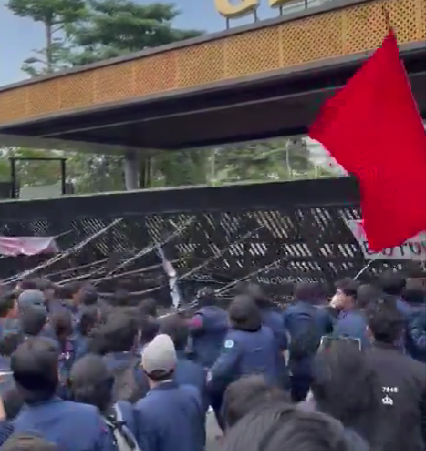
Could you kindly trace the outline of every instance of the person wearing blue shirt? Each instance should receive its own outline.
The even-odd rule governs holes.
[[[177,358],[177,364],[173,374],[173,381],[180,385],[191,385],[198,389],[207,409],[209,404],[206,387],[206,380],[207,374],[203,367],[197,362],[189,359],[185,351],[188,342],[189,334],[189,328],[184,319],[178,315],[171,315],[160,320],[160,329],[159,333],[168,335],[171,339],[175,347]]]
[[[368,332],[368,328],[367,319],[364,312],[360,310],[357,302],[358,292],[360,286],[358,282],[350,279],[344,279],[336,283],[336,293],[332,301],[340,311],[338,319],[334,327],[333,336],[337,338],[342,337],[346,337],[359,340],[363,349],[366,349],[370,347],[370,338]]]
[[[13,372],[16,387],[24,399],[25,405],[14,421],[14,428],[16,433],[36,433],[45,439],[54,443],[63,451],[117,451],[111,435],[97,408],[89,405],[62,400],[56,397],[56,393],[58,385],[58,349],[52,341],[46,338],[34,337],[28,339],[17,348],[11,359],[11,368]]]
[[[173,373],[177,364],[176,352],[172,341],[168,335],[158,334],[144,349],[142,355],[142,367],[148,377],[151,389],[147,396],[135,404],[135,412],[138,444],[141,450],[148,451],[204,451],[205,441],[205,412],[203,402],[198,389],[190,385],[179,385],[173,381]]]
[[[312,379],[313,365],[313,360],[319,343],[322,336],[330,334],[333,329],[333,319],[329,312],[325,308],[317,306],[318,300],[319,288],[317,284],[306,282],[300,282],[294,287],[295,302],[286,309],[284,313],[284,323],[290,337],[289,356],[289,366],[291,385],[291,389],[293,400],[297,402],[305,399]],[[296,345],[300,348],[296,354]]]

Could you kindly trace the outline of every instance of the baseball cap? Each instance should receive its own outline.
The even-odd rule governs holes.
[[[26,290],[21,293],[18,298],[18,303],[19,311],[28,307],[32,307],[46,309],[46,303],[44,294],[41,290],[31,289],[30,290]]]
[[[176,368],[177,360],[176,351],[173,343],[170,337],[164,334],[159,334],[143,349],[141,363],[142,363],[142,367],[147,374],[157,372],[169,373]]]

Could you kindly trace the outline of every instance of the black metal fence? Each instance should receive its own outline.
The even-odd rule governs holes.
[[[168,288],[158,252],[159,244],[178,272],[182,290],[190,297],[198,287],[211,284],[229,294],[234,282],[246,278],[259,282],[272,297],[283,298],[290,296],[294,281],[313,280],[321,282],[325,288],[330,290],[335,280],[342,277],[355,276],[366,263],[360,248],[343,219],[359,219],[359,201],[356,181],[350,178],[338,178],[295,182],[229,186],[217,188],[207,187],[151,190],[84,196],[72,196],[60,199],[25,201],[5,201],[0,203],[0,235],[17,236],[57,236],[62,253],[53,260],[39,256],[0,259],[0,278],[9,278],[37,266],[42,266],[35,274],[47,276],[56,281],[73,280],[93,280],[101,291],[112,292],[118,287],[125,288],[140,295],[168,299]],[[384,267],[395,266],[400,268],[405,262],[377,260],[363,275],[368,279]]]

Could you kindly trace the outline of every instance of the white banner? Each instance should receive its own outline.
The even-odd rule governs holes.
[[[399,246],[391,248],[386,248],[379,252],[374,252],[369,249],[367,237],[361,220],[345,220],[348,226],[355,238],[358,242],[366,259],[392,259],[415,260],[426,261],[426,231],[421,232],[413,238],[409,239]]]

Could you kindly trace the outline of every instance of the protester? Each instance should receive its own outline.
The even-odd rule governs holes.
[[[203,451],[205,442],[204,420],[205,414],[203,402],[198,389],[190,385],[184,385],[178,386],[173,380],[173,375],[177,365],[177,357],[173,343],[169,336],[160,334],[146,346],[142,354],[142,367],[148,378],[151,389],[147,396],[139,401],[135,406],[135,415],[138,432],[138,442],[141,450],[152,451],[175,451],[178,447],[180,451]]]
[[[88,355],[77,361],[71,372],[71,396],[74,401],[90,404],[98,408],[101,413],[110,427],[113,434],[118,436],[122,435],[136,445],[136,428],[134,414],[131,404],[125,401],[113,402],[113,395],[114,377],[100,356],[92,355]],[[122,424],[125,428],[119,428]]]
[[[290,396],[285,392],[280,389],[267,384],[264,377],[255,375],[253,376],[245,376],[231,383],[227,388],[224,395],[222,410],[222,416],[226,430],[232,427],[248,413],[263,404],[267,404],[278,401],[290,402]]]
[[[284,323],[290,337],[289,356],[289,369],[291,373],[291,389],[292,397],[295,402],[301,401],[305,399],[312,381],[313,359],[320,342],[321,337],[332,332],[333,328],[333,320],[326,310],[317,306],[318,298],[318,286],[314,283],[296,283],[294,290],[295,302],[286,309],[284,313]]]
[[[189,329],[185,320],[178,315],[170,315],[160,321],[160,329],[158,333],[168,335],[171,339],[176,350],[177,362],[173,377],[173,381],[179,385],[192,385],[198,389],[207,409],[208,405],[208,400],[206,384],[207,375],[201,364],[190,360],[185,351],[188,343],[189,333]]]
[[[11,365],[16,386],[23,398],[26,406],[19,414],[14,422],[15,433],[36,433],[45,439],[58,445],[61,451],[86,451],[90,449],[102,451],[115,451],[114,442],[96,408],[85,404],[63,401],[56,397],[56,393],[58,385],[58,349],[48,338],[30,338],[20,345],[12,356]]]
[[[100,346],[104,352],[104,360],[114,377],[113,397],[114,401],[122,400],[133,403],[145,396],[149,389],[148,381],[146,376],[139,367],[140,361],[140,357],[137,353],[139,340],[139,332],[137,320],[131,317],[124,312],[116,312],[116,314],[110,316],[107,322],[99,327],[96,333],[98,341],[101,342]]]
[[[200,308],[195,313],[189,322],[191,337],[191,350],[195,360],[201,364],[205,369],[210,369],[219,356],[223,341],[228,329],[228,317],[226,312],[218,306],[213,291],[209,289],[205,289],[200,291],[198,296]]]
[[[426,365],[416,361],[403,353],[399,345],[405,329],[406,319],[399,308],[395,297],[382,297],[370,305],[368,312],[368,325],[374,340],[372,349],[367,354],[370,364],[379,377],[381,404],[380,421],[378,429],[379,434],[379,442],[385,451],[416,451],[424,449],[426,434]]]
[[[359,283],[350,279],[344,279],[336,282],[336,293],[332,301],[340,311],[339,316],[334,328],[333,333],[334,337],[349,337],[359,340],[363,349],[368,348],[370,344],[367,328],[367,322],[364,314],[360,307],[358,300]],[[365,289],[361,289],[361,294],[365,297]],[[368,304],[367,300],[363,299],[363,305]]]
[[[348,436],[357,434],[373,446],[376,441],[376,434],[381,404],[380,391],[380,383],[376,374],[363,352],[361,352],[357,341],[348,339],[332,339],[320,349],[315,359],[314,376],[311,386],[312,398],[300,404],[301,409],[316,410],[326,413],[342,422],[346,429]]]
[[[279,451],[283,450],[300,451],[310,450],[321,451],[368,451],[363,444],[355,443],[348,439],[342,425],[337,421],[323,414],[315,412],[305,412],[299,411],[289,404],[281,402],[273,402],[269,404],[263,404],[247,414],[229,430],[225,437],[222,451]]]
[[[12,332],[16,332],[19,327],[19,322],[17,321],[18,315],[18,307],[14,293],[2,293],[0,296],[0,337],[5,335],[12,331]]]

